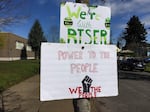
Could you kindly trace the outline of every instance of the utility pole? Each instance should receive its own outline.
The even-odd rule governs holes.
[[[74,108],[74,112],[91,112],[91,108],[90,99],[83,98],[85,99],[74,99],[73,102]],[[76,3],[84,3],[89,4],[89,0],[76,0]]]
[[[89,4],[89,0],[76,0],[76,3],[84,3]]]

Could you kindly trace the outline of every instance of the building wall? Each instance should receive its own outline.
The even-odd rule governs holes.
[[[31,48],[32,47],[28,46],[27,41],[27,39],[21,37],[11,33],[0,33],[0,44],[1,42],[0,47],[0,60],[10,61],[13,60],[20,60],[21,58],[21,54],[24,47],[26,48],[27,59],[34,59],[34,53]]]

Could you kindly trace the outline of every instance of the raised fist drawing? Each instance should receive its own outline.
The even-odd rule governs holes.
[[[86,77],[82,80],[83,90],[83,92],[90,92],[90,87],[92,83],[93,80],[88,76],[84,76]]]

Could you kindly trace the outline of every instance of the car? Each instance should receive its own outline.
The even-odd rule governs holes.
[[[144,60],[145,63],[150,63],[150,57],[146,58]]]
[[[145,67],[145,63],[141,60],[132,58],[130,59],[122,60],[119,64],[118,66],[120,70],[130,70],[128,71],[137,70],[144,71]]]

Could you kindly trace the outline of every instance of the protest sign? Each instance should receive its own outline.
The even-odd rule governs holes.
[[[98,6],[92,7],[88,6],[85,4],[76,3],[66,2],[68,3],[63,3],[61,4],[60,19],[60,38],[61,42],[67,43],[86,44],[109,44],[110,42],[110,8],[102,6]]]
[[[97,45],[85,44],[87,45],[73,44],[68,44],[46,43],[42,43],[41,50],[41,91],[41,98],[40,96],[41,101],[56,100],[62,99],[83,98],[91,98],[95,97],[112,96],[116,96],[118,93],[117,70],[117,63],[116,46],[112,45],[100,45],[102,46]]]

